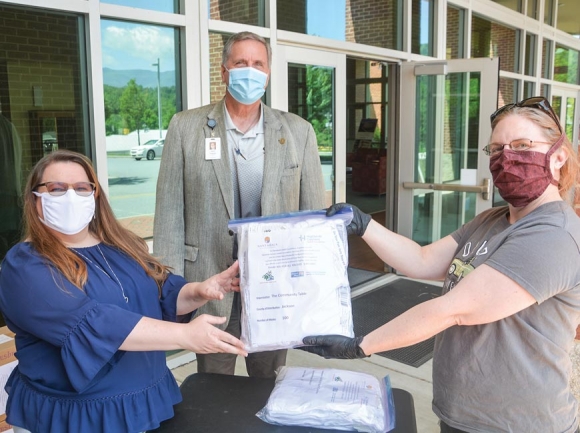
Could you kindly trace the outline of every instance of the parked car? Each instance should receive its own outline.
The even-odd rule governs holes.
[[[155,139],[148,141],[141,146],[133,147],[130,151],[131,156],[137,160],[141,160],[144,156],[148,160],[152,160],[157,156],[161,157],[163,151],[164,139]]]

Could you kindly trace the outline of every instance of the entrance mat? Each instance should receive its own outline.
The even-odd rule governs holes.
[[[353,299],[352,301],[354,332],[356,336],[365,335],[386,323],[416,305],[423,302],[441,295],[441,287],[401,278]],[[434,343],[434,338],[408,347],[378,353],[376,354],[417,368],[432,358]]]
[[[381,276],[385,274],[352,267],[347,268],[349,284],[351,288],[369,281]]]

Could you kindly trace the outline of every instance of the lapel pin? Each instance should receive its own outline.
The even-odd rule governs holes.
[[[279,141],[279,143],[283,145],[284,143],[285,145],[285,140],[286,142],[285,138],[280,138]]]

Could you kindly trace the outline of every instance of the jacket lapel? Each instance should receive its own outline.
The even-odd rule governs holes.
[[[225,126],[224,109],[224,99],[220,100],[208,115],[207,120],[214,119],[216,124],[213,130],[214,136],[220,138],[221,142],[221,159],[212,160],[212,163],[219,187],[230,219],[234,218],[233,194],[232,177],[229,160],[230,156],[227,140],[227,134]],[[212,136],[212,129],[205,123],[204,128],[205,137],[208,138]]]
[[[282,124],[270,107],[264,105],[264,131],[265,151],[264,166],[261,201],[262,213],[264,215],[268,214],[268,203],[276,203],[277,199],[275,196],[279,186],[281,177],[284,169],[285,154],[290,137],[283,136],[282,131]]]

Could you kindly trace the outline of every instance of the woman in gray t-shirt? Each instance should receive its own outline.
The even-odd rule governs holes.
[[[577,157],[548,101],[540,96],[502,107],[491,116],[492,133],[489,145],[483,149],[490,157],[490,168],[495,185],[508,205],[485,211],[450,235],[423,247],[404,237],[391,232],[354,207],[354,220],[348,227],[349,233],[361,236],[382,260],[411,278],[444,280],[442,296],[418,305],[364,337],[320,336],[305,337],[303,349],[330,358],[356,358],[411,345],[436,336],[433,360],[433,409],[441,421],[441,432],[481,432],[572,433],[578,431],[577,404],[569,386],[571,365],[569,356],[580,317],[580,219],[564,199],[575,185],[578,168]],[[329,216],[349,204],[337,204],[328,209]]]

